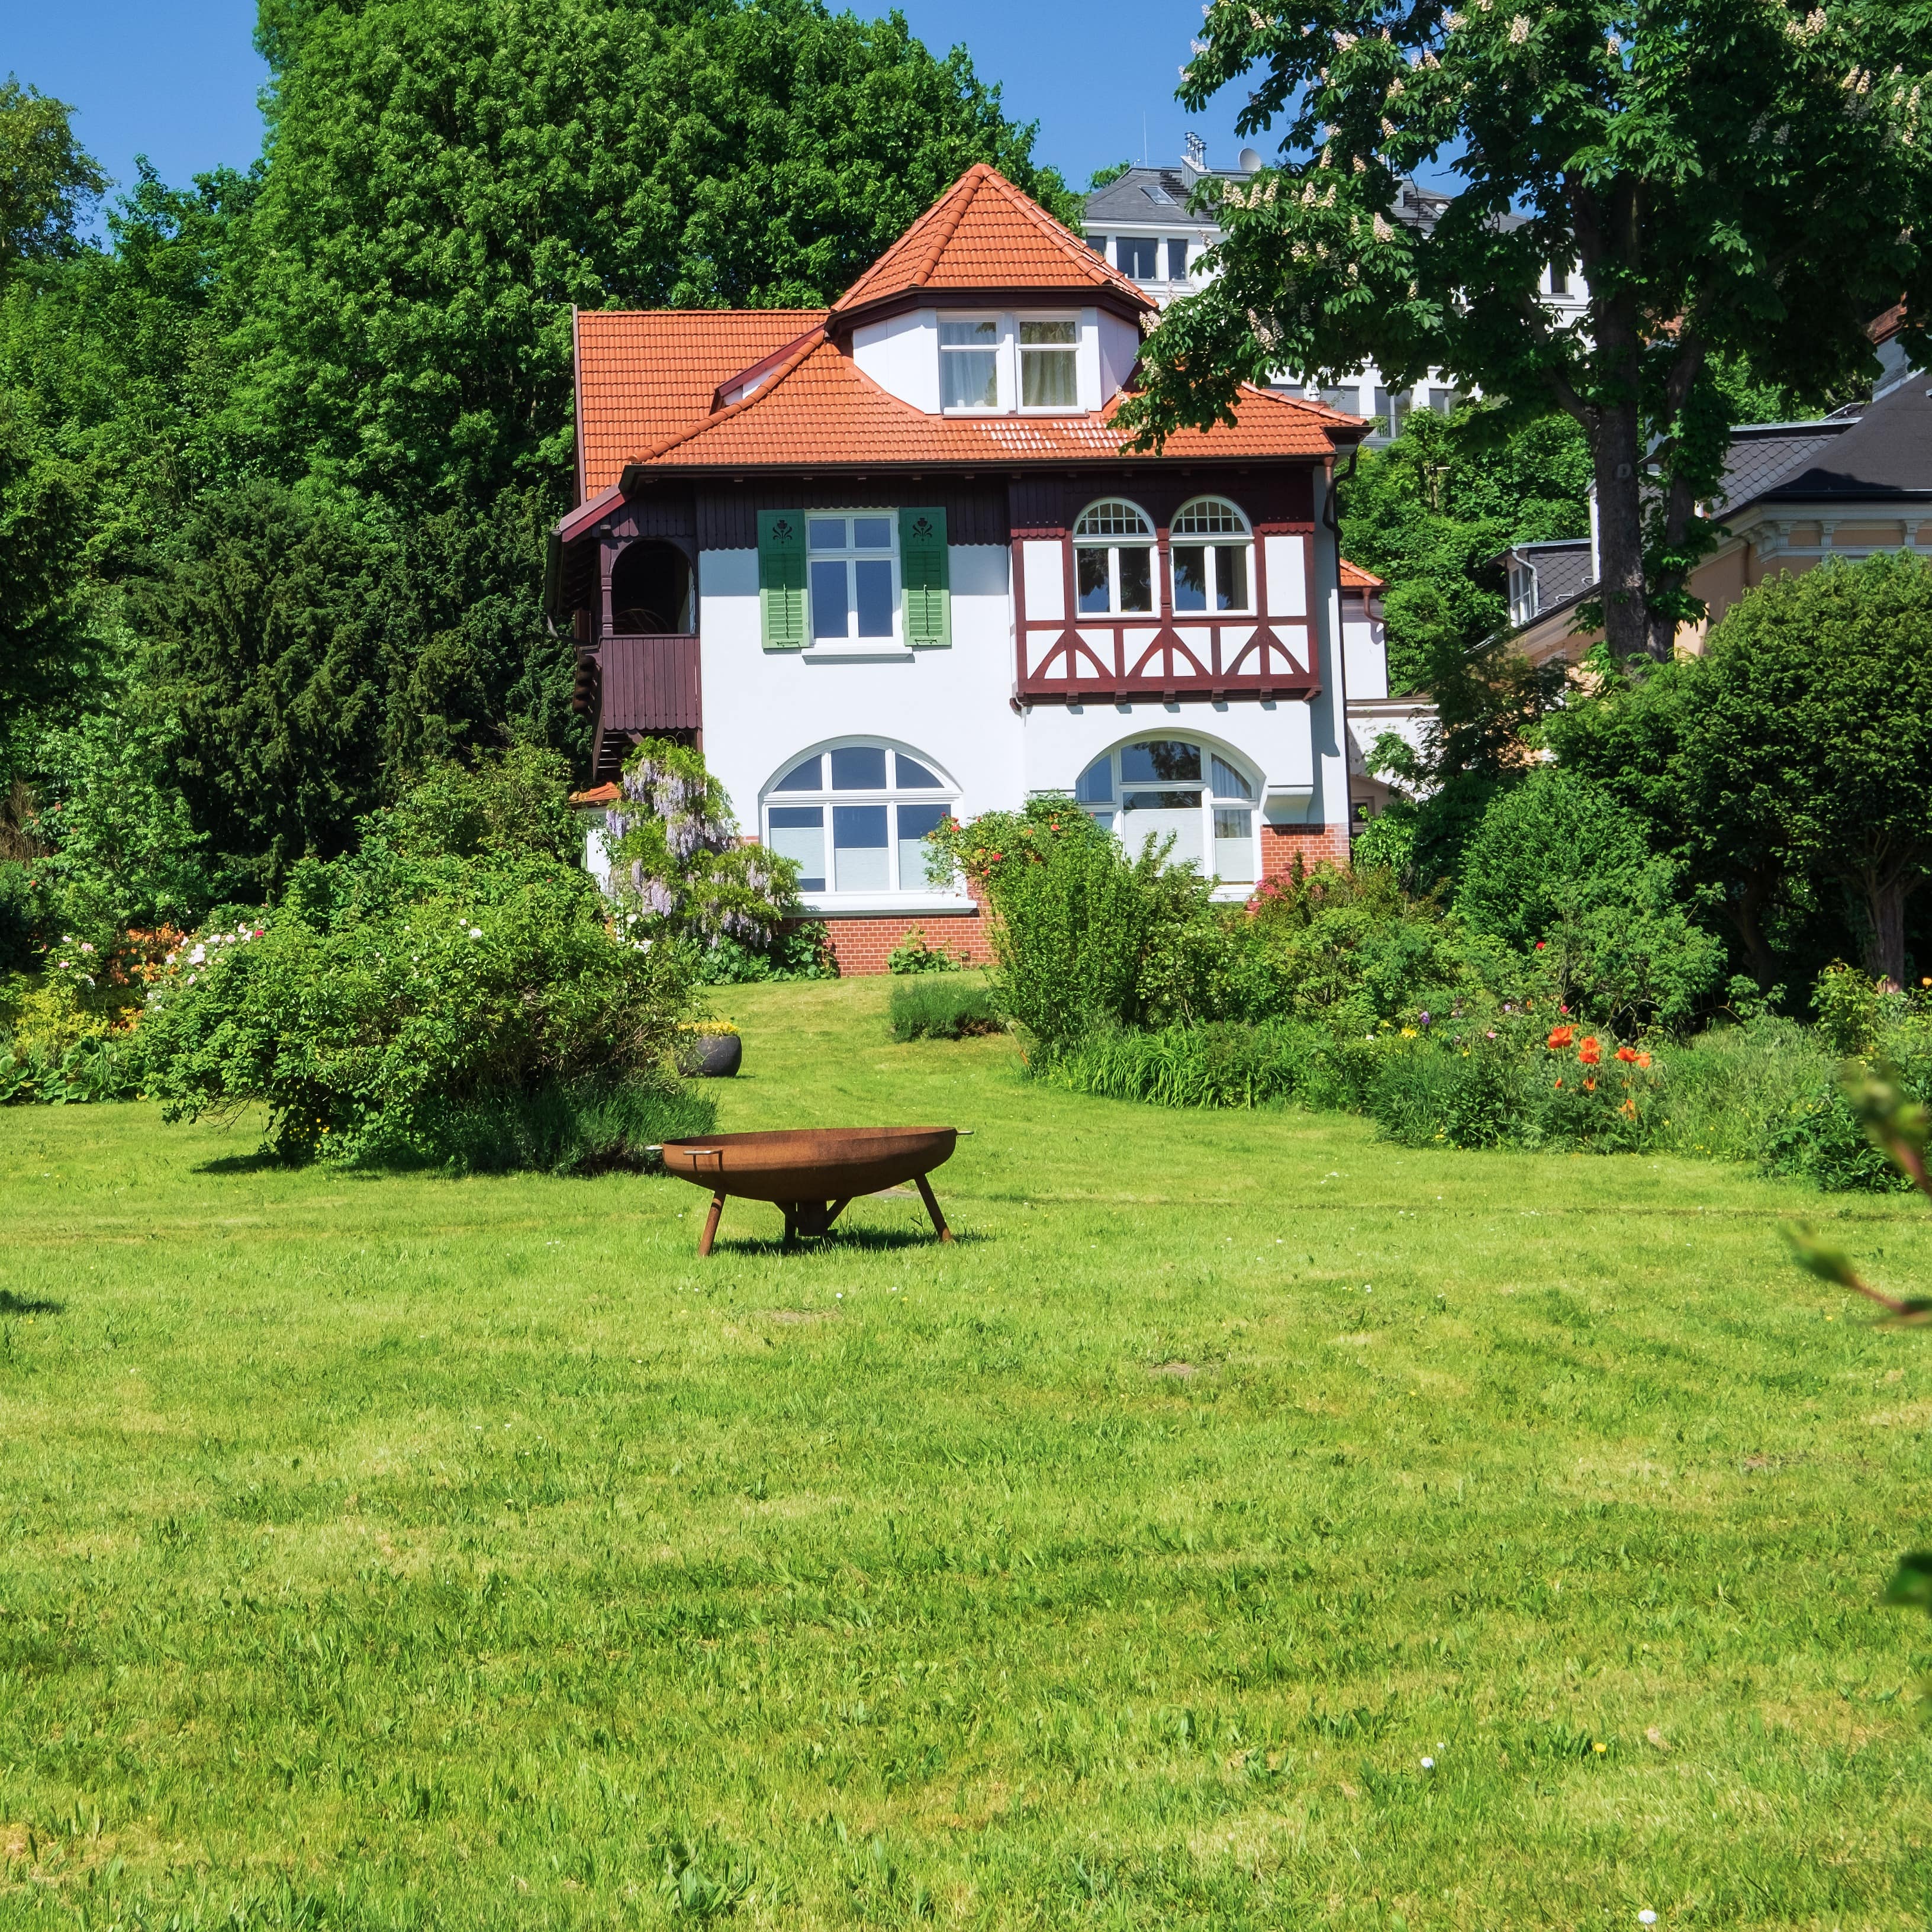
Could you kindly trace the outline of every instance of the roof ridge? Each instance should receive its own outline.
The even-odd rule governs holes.
[[[949,219],[934,221],[933,240],[913,273],[915,283],[922,282],[929,275],[956,232],[963,218],[974,201],[990,168],[988,164],[977,163],[968,170],[928,212],[928,220],[939,214],[950,199],[957,201]]]

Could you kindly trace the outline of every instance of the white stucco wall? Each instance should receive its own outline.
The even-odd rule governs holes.
[[[914,753],[958,789],[956,810],[965,817],[1018,803],[1024,790],[1018,723],[1009,704],[1014,676],[1006,549],[1003,546],[954,546],[951,549],[952,646],[863,657],[821,652],[766,652],[760,645],[755,550],[705,551],[700,558],[701,676],[706,762],[725,786],[746,832],[758,829],[765,788],[812,750],[855,740],[883,740]]]
[[[1326,526],[1328,486],[1318,471],[1313,478],[1313,596],[1312,611],[1322,692],[1312,709],[1315,790],[1306,812],[1307,822],[1346,825],[1350,816],[1346,707],[1348,691],[1342,638],[1338,549],[1336,536]]]
[[[892,394],[927,413],[937,414],[940,408],[937,320],[931,310],[916,310],[860,327],[853,332],[853,358],[860,371]]]
[[[1360,599],[1346,599],[1343,607],[1344,669],[1350,701],[1387,698],[1388,682],[1385,629],[1382,622],[1368,616]]]

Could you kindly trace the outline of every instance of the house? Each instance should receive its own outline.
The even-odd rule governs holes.
[[[1898,346],[1902,314],[1894,310],[1873,326],[1883,373],[1872,399],[1813,420],[1741,426],[1733,431],[1724,476],[1706,513],[1720,525],[1718,542],[1691,572],[1687,587],[1707,606],[1703,620],[1679,626],[1675,641],[1678,652],[1701,652],[1712,627],[1754,586],[1775,574],[1799,574],[1833,556],[1856,560],[1880,550],[1903,550],[1932,556],[1932,390],[1925,373],[1912,369]],[[1594,596],[1600,571],[1592,538],[1520,545],[1504,554],[1516,640],[1532,662],[1576,662],[1602,638],[1601,630],[1580,628],[1577,608]]]
[[[1179,166],[1136,166],[1090,193],[1084,204],[1084,224],[1088,244],[1144,290],[1160,308],[1200,288],[1208,276],[1202,257],[1223,237],[1210,212],[1214,200],[1239,194],[1264,164],[1255,149],[1244,149],[1234,170],[1210,169],[1201,137],[1190,134]],[[1280,386],[1367,418],[1370,426],[1364,447],[1382,448],[1394,440],[1412,408],[1450,414],[1466,398],[1437,370],[1408,387],[1393,388],[1372,363],[1330,382],[1304,385],[1298,376],[1284,372]],[[1540,300],[1554,326],[1572,325],[1587,307],[1587,290],[1575,272],[1554,264],[1542,272]],[[1394,218],[1426,232],[1438,221],[1451,199],[1406,178],[1399,184],[1391,213]],[[1504,229],[1522,226],[1522,217],[1508,214],[1497,219]],[[1204,186],[1208,190],[1197,212],[1196,199]]]
[[[1137,848],[1148,834],[1169,836],[1238,901],[1296,860],[1346,860],[1350,830],[1348,682],[1386,690],[1370,579],[1346,614],[1332,506],[1334,468],[1365,428],[1354,416],[1258,387],[1241,393],[1234,424],[1174,436],[1160,455],[1127,454],[1118,422],[1154,300],[989,166],[973,167],[828,310],[580,312],[575,323],[580,505],[556,526],[547,595],[575,636],[599,779],[610,780],[638,736],[668,734],[700,745],[748,829],[800,865],[807,905],[827,923],[845,970],[876,970],[909,928],[956,950],[982,950],[979,908],[962,886],[927,879],[925,836],[945,816],[1019,807],[1030,794],[1064,793]]]

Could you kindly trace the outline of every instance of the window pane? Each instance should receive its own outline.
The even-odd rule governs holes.
[[[942,350],[942,407],[994,407],[998,406],[997,355],[991,351]]]
[[[1170,864],[1202,860],[1202,818],[1198,794],[1184,790],[1129,793],[1123,801],[1123,812],[1116,827],[1124,846],[1131,856],[1139,856],[1150,834],[1157,846],[1172,835],[1174,842],[1168,856]]]
[[[1232,799],[1252,800],[1255,794],[1246,777],[1216,754],[1210,758],[1210,776],[1213,796],[1217,800]]]
[[[846,524],[844,519],[814,519],[809,521],[809,548],[818,551],[843,550],[846,544]]]
[[[867,560],[857,562],[853,566],[856,587],[857,634],[861,638],[890,638],[893,634],[892,565],[886,560]]]
[[[1203,775],[1199,746],[1184,741],[1155,740],[1138,742],[1124,748],[1121,754],[1122,776],[1124,782],[1153,781],[1156,782],[1198,782]]]
[[[1154,279],[1157,273],[1156,262],[1157,243],[1154,238],[1121,237],[1118,239],[1117,263],[1121,272],[1135,280],[1146,280]]]
[[[1213,870],[1225,882],[1241,884],[1252,883],[1255,877],[1252,830],[1252,814],[1246,809],[1216,807],[1214,812],[1214,841]]]
[[[801,868],[800,890],[819,892],[826,890],[823,807],[775,807],[770,808],[770,843],[775,853],[797,862]]]
[[[1120,609],[1126,612],[1151,612],[1154,608],[1152,564],[1153,551],[1147,548],[1123,548],[1118,552],[1120,601]]]
[[[1174,607],[1177,612],[1204,612],[1208,607],[1207,554],[1204,546],[1174,546],[1171,553],[1172,560]]]
[[[985,320],[942,321],[940,326],[940,340],[943,346],[991,346],[997,343],[998,325],[992,318]]]
[[[854,520],[854,548],[862,550],[890,549],[892,546],[892,525],[890,519],[881,518],[868,518]]]
[[[773,788],[775,790],[784,792],[815,791],[822,788],[821,758],[815,754],[794,766]]]
[[[813,637],[816,639],[844,639],[850,633],[847,598],[847,566],[844,561],[814,560],[811,565],[810,584]]]
[[[835,890],[840,892],[889,890],[886,806],[882,805],[840,806],[832,808]]]
[[[1246,610],[1250,607],[1248,586],[1248,552],[1246,546],[1219,546],[1216,549],[1216,608],[1223,610]]]
[[[882,747],[858,746],[834,750],[831,754],[831,789],[880,790],[886,789],[886,752]],[[884,843],[883,832],[879,842]]]
[[[896,754],[896,783],[902,789],[938,789],[942,787],[940,778],[925,765],[902,752]]]
[[[1081,776],[1076,784],[1076,799],[1082,802],[1105,802],[1112,800],[1112,758],[1103,758],[1090,764]]]
[[[897,845],[898,887],[902,892],[931,890],[926,869],[927,856],[932,848],[924,842],[947,816],[947,808],[940,805],[901,804],[897,808]],[[902,771],[908,761],[901,759]]]
[[[1105,613],[1110,608],[1108,574],[1108,551],[1102,548],[1084,548],[1076,550],[1078,608],[1082,613]]]
[[[1188,244],[1185,239],[1171,238],[1168,244],[1168,279],[1178,281],[1187,279],[1187,261]]]
[[[1075,352],[1070,350],[1023,350],[1022,352],[1022,404],[1028,407],[1072,406],[1077,403],[1077,375]]]

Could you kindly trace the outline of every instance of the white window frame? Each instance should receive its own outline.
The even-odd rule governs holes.
[[[1176,624],[1209,622],[1252,616],[1257,613],[1253,532],[1250,520],[1234,501],[1220,495],[1205,494],[1188,500],[1174,514],[1168,532],[1169,602]],[[1205,549],[1208,553],[1207,605],[1200,610],[1182,610],[1179,601],[1173,554],[1180,548]],[[1236,549],[1245,551],[1246,600],[1240,604],[1221,608],[1216,604],[1222,568],[1218,551]],[[1234,531],[1187,532],[1179,527],[1189,512],[1210,507],[1228,512],[1238,527]]]
[[[1116,249],[1114,265],[1118,272],[1142,284],[1162,280],[1162,257],[1164,252],[1164,237],[1139,234],[1116,235],[1114,238]],[[1119,262],[1119,250],[1121,243],[1130,244],[1137,250],[1143,244],[1154,249],[1153,272],[1144,276],[1127,268]]]
[[[1081,317],[1076,311],[1018,313],[1012,319],[1017,377],[1016,394],[1018,413],[1028,416],[1063,416],[1082,413],[1079,400],[1080,388]],[[1025,361],[1030,346],[1024,340],[1024,328],[1029,323],[1070,326],[1072,339],[1066,344],[1031,345],[1035,352],[1066,356],[1072,370],[1073,398],[1070,402],[1029,406],[1025,404]]]
[[[920,854],[916,878],[903,878],[900,849],[900,812],[903,807],[939,807],[946,815],[957,815],[958,787],[938,762],[916,747],[877,736],[850,736],[802,749],[784,761],[770,779],[760,799],[760,836],[775,850],[783,850],[778,835],[790,828],[774,826],[772,813],[790,807],[820,809],[825,884],[822,888],[804,890],[801,896],[808,910],[826,911],[879,910],[954,910],[973,903],[968,894],[932,884],[923,871],[923,854]],[[886,883],[883,887],[839,888],[833,810],[839,806],[884,806],[886,812]],[[886,756],[886,784],[879,788],[834,788],[832,755],[850,750],[883,752]],[[814,757],[820,760],[819,784],[814,788],[782,791],[778,787],[802,764]],[[936,787],[911,786],[898,782],[900,758],[914,759],[940,782]]]
[[[1075,553],[1074,620],[1134,620],[1157,623],[1161,610],[1157,528],[1153,518],[1137,503],[1124,496],[1110,496],[1090,501],[1076,518],[1070,540]],[[1144,611],[1124,610],[1121,605],[1120,556],[1122,549],[1145,549],[1149,554],[1150,608]],[[1106,611],[1086,610],[1080,606],[1079,552],[1105,548],[1108,556],[1108,607]],[[1143,523],[1147,534],[1096,532],[1083,540],[1078,534],[1081,525],[1096,512],[1116,503],[1132,512]]]
[[[806,526],[807,650],[828,655],[860,655],[881,650],[904,650],[903,586],[897,508],[866,508],[812,509],[804,513]],[[888,561],[891,575],[891,628],[886,634],[859,635],[856,564],[860,561]],[[820,637],[817,633],[817,600],[812,592],[816,566],[838,560],[845,564],[848,629],[844,637]],[[888,544],[884,548],[860,548],[851,541],[850,524],[858,518],[884,520],[888,528]],[[846,544],[837,552],[814,548],[812,536],[815,524],[842,519],[848,525]]]
[[[1160,790],[1198,790],[1203,872],[1219,880],[1212,861],[1216,844],[1215,813],[1240,810],[1249,814],[1249,878],[1216,884],[1215,898],[1243,900],[1252,896],[1262,875],[1260,837],[1265,786],[1249,760],[1210,739],[1182,730],[1170,735],[1157,729],[1120,741],[1088,764],[1076,779],[1074,789],[1078,807],[1112,831],[1130,857],[1138,858],[1145,839],[1136,837],[1131,847],[1122,831],[1132,833],[1131,816],[1125,809],[1126,793]],[[1202,776],[1198,780],[1126,780],[1123,774],[1123,754],[1142,743],[1166,741],[1192,745],[1199,754]],[[1248,790],[1244,794],[1218,790],[1214,767],[1217,763]],[[1087,797],[1094,775],[1104,764],[1107,799]]]
[[[1012,332],[1010,318],[1000,314],[981,311],[950,313],[940,311],[938,334],[941,414],[952,416],[982,416],[1010,412],[1012,377],[1008,369],[1008,343]],[[979,326],[990,323],[994,329],[994,339],[990,352],[994,356],[995,400],[992,404],[946,403],[946,358],[950,356],[988,353],[984,345],[949,345],[943,340],[946,326],[959,324]]]

